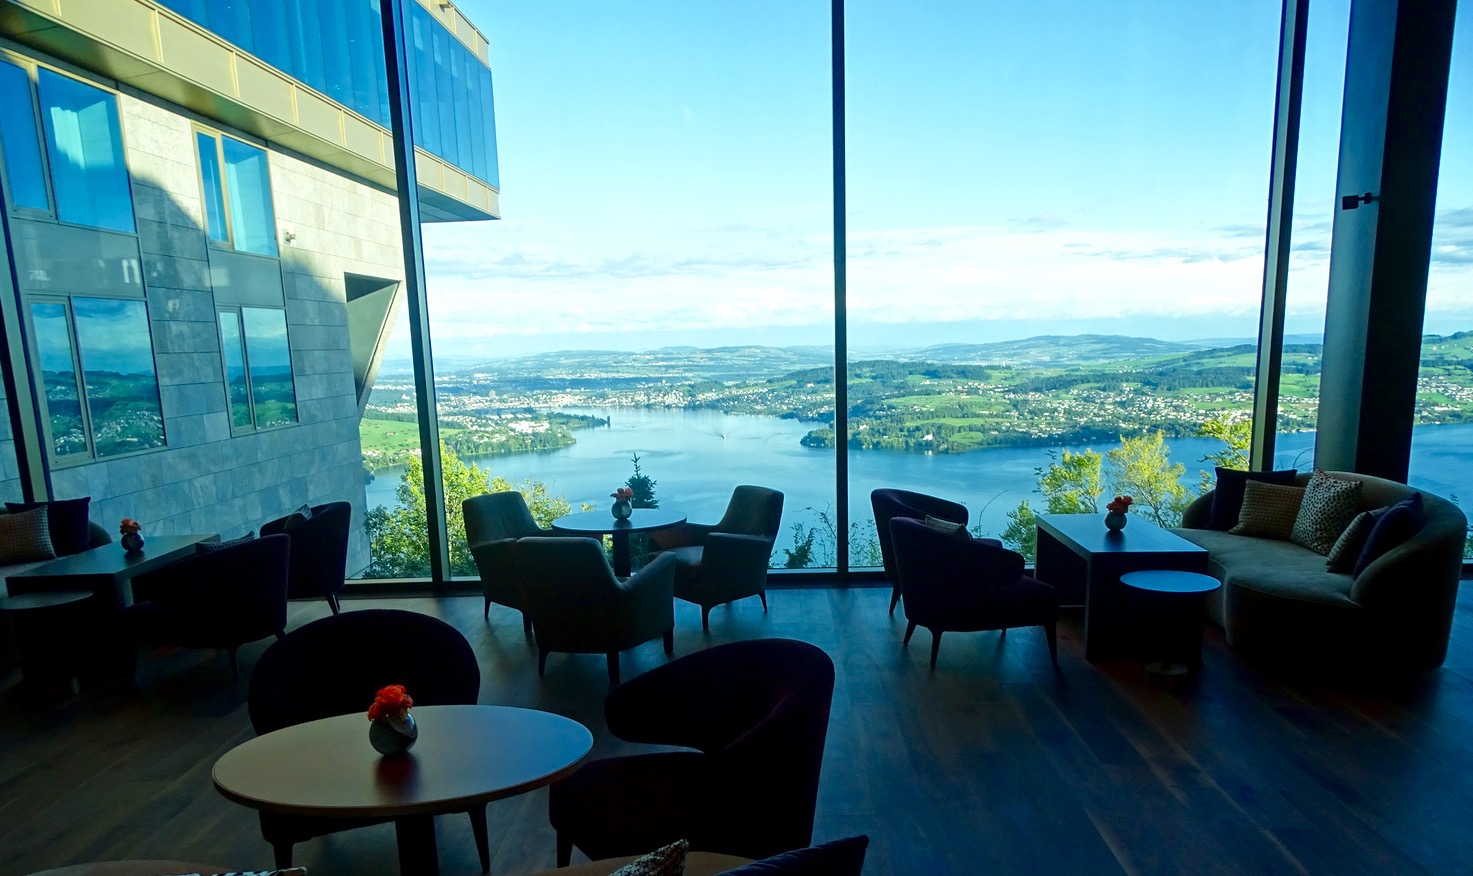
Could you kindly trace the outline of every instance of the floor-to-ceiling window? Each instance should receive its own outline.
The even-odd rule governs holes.
[[[833,309],[829,6],[820,0],[786,4],[507,5],[475,10],[492,40],[504,219],[494,223],[426,224],[424,231],[438,404],[448,494],[454,489],[523,487],[541,517],[587,506],[603,509],[637,471],[652,483],[652,502],[714,524],[738,483],[768,485],[786,493],[784,521],[771,562],[776,566],[832,567],[837,542],[833,450],[804,440],[833,413]],[[450,501],[453,572],[474,574],[456,548],[458,502]]]
[[[849,435],[822,435],[849,447],[851,514],[863,527],[873,487],[899,487],[943,496],[969,505],[974,531],[1029,549],[1034,512],[1098,510],[1116,493],[1133,493],[1138,513],[1172,524],[1219,464],[1245,466],[1262,276],[1280,5],[1274,0],[1226,4],[1048,2],[1028,4],[897,4],[851,0],[847,5]],[[874,562],[873,541],[860,537],[850,551],[855,563]]]
[[[1473,513],[1473,395],[1473,147],[1473,21],[1461,15],[1455,28],[1441,159],[1410,466],[1408,483],[1460,503],[1466,513]],[[1470,538],[1468,555],[1473,558],[1473,542]]]

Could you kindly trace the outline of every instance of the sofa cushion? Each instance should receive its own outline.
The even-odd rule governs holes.
[[[1209,553],[1208,573],[1224,583],[1224,588],[1208,596],[1208,617],[1218,624],[1225,626],[1225,598],[1228,585],[1244,587],[1290,598],[1333,604],[1353,605],[1349,596],[1353,581],[1350,575],[1327,572],[1324,557],[1292,543],[1199,529],[1173,529],[1174,533],[1206,549]]]
[[[1357,577],[1370,565],[1386,553],[1405,542],[1422,529],[1426,522],[1421,493],[1414,494],[1393,505],[1380,515],[1369,535],[1354,568],[1354,573]]]
[[[5,502],[7,512],[14,513],[39,508],[46,508],[50,539],[56,554],[60,556],[75,554],[91,548],[91,535],[89,525],[90,496],[74,499],[23,503]]]
[[[859,835],[785,852],[747,864],[727,872],[726,876],[809,876],[861,876],[869,840],[868,835]]]
[[[609,876],[682,876],[690,844],[682,839],[655,850],[613,871]]]
[[[1327,571],[1336,572],[1351,573],[1376,522],[1387,509],[1383,508],[1359,512],[1350,522],[1332,547],[1327,557],[1326,565]]]
[[[1290,540],[1325,557],[1357,513],[1359,497],[1363,486],[1361,482],[1336,478],[1317,468],[1305,488],[1304,496],[1292,528]]]
[[[0,515],[0,564],[25,563],[53,559],[56,555],[50,538],[46,508],[39,506],[30,510]]]
[[[1209,529],[1224,531],[1232,529],[1238,522],[1245,493],[1246,482],[1255,481],[1283,485],[1294,485],[1297,473],[1295,469],[1263,472],[1252,472],[1216,467],[1216,479],[1211,508],[1207,525]]]
[[[1271,484],[1258,481],[1249,481],[1245,486],[1244,498],[1238,522],[1229,532],[1236,535],[1282,540],[1289,540],[1305,491],[1303,487]]]

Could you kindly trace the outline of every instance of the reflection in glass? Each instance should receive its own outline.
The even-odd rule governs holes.
[[[196,137],[200,163],[207,230],[210,239],[214,241],[228,243],[230,239],[229,229],[226,221],[224,199],[218,151],[218,140],[213,136],[197,132]]]
[[[244,349],[239,315],[232,311],[223,311],[218,314],[225,370],[225,378],[230,408],[232,427],[236,429],[248,429],[253,425]]]
[[[163,424],[146,305],[142,300],[122,299],[72,298],[72,306],[95,452],[100,457],[160,447],[165,444]]]
[[[34,301],[30,305],[35,349],[43,384],[54,456],[58,458],[79,454],[85,455],[88,451],[75,363],[65,303]]]
[[[0,61],[0,141],[3,145],[4,166],[12,203],[16,206],[45,210],[49,206],[31,96],[29,78],[25,69]]]
[[[273,256],[278,255],[274,221],[274,215],[266,153],[262,150],[225,136],[221,141],[225,158],[231,225],[235,250]]]
[[[284,310],[264,308],[241,308],[249,367],[249,379],[258,429],[297,423],[297,413],[290,351]]]
[[[128,175],[124,157],[115,95],[41,68],[38,72],[38,84],[58,217],[62,221],[129,232],[135,229]]]

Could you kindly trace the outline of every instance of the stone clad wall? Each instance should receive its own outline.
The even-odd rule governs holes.
[[[234,538],[300,506],[347,499],[354,507],[348,574],[360,572],[368,563],[368,545],[362,529],[365,497],[346,309],[344,272],[401,280],[403,273],[395,197],[270,146],[269,153],[285,302],[298,403],[299,425],[231,436],[193,131],[190,118],[150,97],[124,92],[119,103],[133,192],[168,449],[53,470],[52,479],[56,497],[92,496],[92,518],[111,530],[123,515],[141,519],[146,533],[215,532]]]

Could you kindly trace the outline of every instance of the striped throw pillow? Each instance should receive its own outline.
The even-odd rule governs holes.
[[[1248,481],[1245,485],[1244,501],[1240,513],[1238,524],[1229,530],[1230,534],[1285,540],[1290,538],[1305,492],[1303,487],[1271,484],[1258,481]]]

